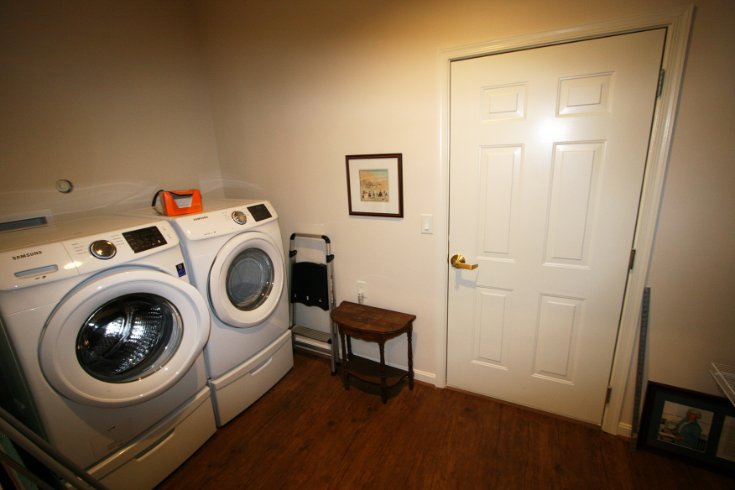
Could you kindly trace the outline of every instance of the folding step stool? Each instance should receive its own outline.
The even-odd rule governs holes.
[[[299,233],[293,233],[290,238],[289,254],[291,279],[290,302],[291,327],[294,348],[331,357],[331,373],[336,375],[339,356],[339,345],[336,326],[331,319],[331,313],[335,307],[333,271],[334,256],[331,252],[331,240],[325,235],[319,235]],[[299,248],[295,243],[297,239],[304,244]],[[321,243],[318,250],[315,248],[317,241]]]

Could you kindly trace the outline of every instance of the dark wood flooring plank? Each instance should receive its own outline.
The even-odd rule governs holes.
[[[327,360],[296,353],[294,369],[268,393],[217,433],[160,486],[160,490],[179,489],[329,489],[399,489],[403,490],[494,489],[590,489],[594,490],[659,489],[733,490],[735,477],[719,474],[660,455],[642,451],[631,451],[627,440],[602,433],[598,428],[468,394],[418,383],[412,392],[405,387],[384,405],[378,396],[354,388],[344,390],[339,377],[330,375]]]

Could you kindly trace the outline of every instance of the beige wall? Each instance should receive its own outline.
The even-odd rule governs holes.
[[[439,196],[445,187],[439,158],[440,123],[439,50],[594,22],[680,4],[678,0],[624,0],[513,0],[432,0],[278,1],[203,0],[107,1],[31,2],[17,0],[0,4],[0,193],[3,215],[41,205],[61,212],[128,201],[146,203],[154,189],[197,186],[209,191],[224,182],[229,197],[268,197],[280,212],[284,242],[293,231],[325,233],[333,239],[338,300],[355,299],[355,281],[367,281],[367,303],[416,313],[415,364],[422,378],[430,381],[441,365],[445,319],[441,317],[444,225],[436,222],[437,234],[420,234],[420,214],[443,215]],[[706,369],[711,360],[735,362],[733,292],[734,208],[733,122],[735,70],[731,54],[734,43],[735,4],[729,0],[699,0],[649,282],[653,292],[649,362],[650,379],[714,393],[718,392]],[[350,217],[347,213],[344,155],[400,151],[404,157],[405,218],[399,220]],[[405,364],[405,342],[399,340],[388,347],[388,361]],[[78,187],[70,196],[56,193],[52,187],[57,178],[71,178]],[[630,420],[631,401],[627,403],[622,420]]]
[[[199,2],[211,67],[213,105],[223,174],[229,179],[228,195],[268,197],[280,212],[283,236],[295,231],[326,233],[333,238],[338,300],[355,299],[355,281],[367,280],[367,303],[416,312],[416,367],[427,380],[436,371],[444,348],[437,333],[446,324],[435,304],[442,301],[441,249],[445,235],[420,235],[420,213],[441,214],[439,196],[443,188],[438,143],[440,95],[438,64],[440,50],[530,33],[550,31],[682,4],[676,0],[606,2],[601,0],[442,1],[314,1],[306,2]],[[735,361],[735,336],[731,292],[733,288],[733,166],[731,134],[735,134],[732,87],[735,77],[730,53],[735,44],[731,26],[735,18],[735,4],[728,0],[700,0],[697,7],[689,61],[649,284],[653,292],[649,363],[652,380],[718,393],[707,371],[710,360]],[[345,154],[403,152],[404,160],[405,219],[400,220],[355,218],[347,215],[344,160]],[[398,343],[389,352],[390,361],[405,363],[404,344]],[[622,422],[631,421],[632,403],[627,400]]]
[[[213,180],[219,185],[220,174],[203,66],[191,2],[130,0],[63,1],[13,0],[0,2],[0,216],[33,209],[48,209],[60,213],[103,206],[121,201],[149,202],[156,188],[208,187]],[[55,191],[56,179],[70,179],[76,190],[66,196]]]

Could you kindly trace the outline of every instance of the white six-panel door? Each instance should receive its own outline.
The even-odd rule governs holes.
[[[450,255],[461,254],[477,269],[449,268],[447,385],[597,424],[601,421],[622,304],[648,146],[665,32],[661,29],[451,62],[450,211]]]

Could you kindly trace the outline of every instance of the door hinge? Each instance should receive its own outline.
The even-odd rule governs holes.
[[[612,388],[613,387],[609,386],[608,385],[606,395],[605,404],[607,404],[609,403],[611,398]]]
[[[634,267],[635,260],[636,254],[636,249],[631,249],[629,259],[629,270],[632,270]]]
[[[656,98],[660,98],[662,94],[663,90],[664,83],[665,77],[665,70],[660,68],[658,83]]]

